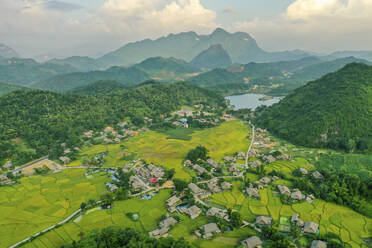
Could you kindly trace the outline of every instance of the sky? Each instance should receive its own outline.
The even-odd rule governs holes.
[[[339,50],[372,50],[372,0],[187,0],[0,0],[0,43],[4,43],[12,47],[24,56],[34,56],[43,55],[65,57],[73,55],[87,56],[99,56],[116,49],[127,43],[148,38],[154,39],[168,34],[189,31],[194,31],[201,34],[208,34],[219,26],[230,32],[243,31],[249,33],[264,50],[275,51],[299,49],[321,53],[327,53]]]

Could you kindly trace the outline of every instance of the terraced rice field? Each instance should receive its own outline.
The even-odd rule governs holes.
[[[63,171],[56,174],[45,176],[35,176],[22,178],[19,184],[12,186],[0,187],[0,247],[6,247],[59,222],[70,215],[79,208],[81,203],[90,199],[98,199],[100,195],[106,191],[104,183],[108,178],[102,174],[95,174],[91,179],[87,179],[84,175],[85,170],[77,169]]]
[[[120,144],[108,145],[97,145],[84,149],[81,156],[89,156],[108,151],[108,155],[105,159],[105,166],[112,167],[121,166],[127,163],[121,159],[125,153],[135,153],[137,158],[145,159],[149,162],[155,163],[163,166],[169,169],[174,168],[176,171],[175,177],[182,179],[189,180],[194,173],[182,167],[182,162],[185,158],[188,151],[199,145],[205,146],[210,151],[209,155],[215,159],[220,161],[227,155],[233,155],[235,152],[246,151],[251,142],[247,137],[250,133],[249,127],[245,124],[239,121],[230,121],[222,124],[214,128],[201,130],[190,134],[191,140],[173,139],[169,139],[169,136],[163,133],[152,131],[142,133],[138,136],[130,138]],[[77,166],[81,164],[81,161],[75,161],[68,166]]]
[[[300,218],[306,221],[312,221],[320,224],[320,233],[332,232],[340,235],[343,241],[349,243],[354,247],[360,247],[362,244],[362,239],[369,237],[372,232],[372,219],[364,216],[348,208],[331,203],[326,202],[318,199],[311,204],[306,202],[290,205],[282,204],[279,197],[273,194],[271,187],[260,190],[260,200],[249,198],[244,198],[243,193],[233,188],[231,191],[226,191],[212,196],[212,201],[220,205],[224,205],[239,211],[244,219],[248,221],[253,221],[256,215],[271,215],[276,225],[279,225],[281,217],[289,217],[296,213],[300,214]],[[240,187],[239,183],[234,182],[234,188]]]

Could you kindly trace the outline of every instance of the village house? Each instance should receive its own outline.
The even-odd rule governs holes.
[[[146,167],[150,170],[150,173],[152,177],[161,178],[164,176],[165,172],[165,171],[162,167],[158,167],[152,164],[150,164]]]
[[[320,180],[324,179],[324,176],[319,172],[318,171],[314,171],[312,174],[312,175],[315,179],[319,179]]]
[[[185,160],[184,162],[184,166],[188,167],[191,166],[192,166],[192,162],[189,160]]]
[[[272,217],[268,216],[257,216],[256,219],[256,224],[259,225],[271,225],[272,223]]]
[[[276,159],[271,155],[265,155],[264,157],[263,155],[263,160],[267,162],[268,163],[272,163],[276,161]]]
[[[70,158],[65,156],[61,156],[63,157],[59,157],[59,160],[63,162],[64,164],[65,165],[69,163],[70,162]]]
[[[236,165],[231,165],[229,168],[229,172],[231,172],[234,176],[238,176],[240,174],[240,170],[238,169]]]
[[[259,182],[263,184],[269,184],[271,181],[271,179],[267,177],[264,177],[260,179]]]
[[[314,201],[315,197],[311,194],[306,197],[306,201],[309,203],[312,203]]]
[[[299,218],[299,214],[295,214],[291,216],[291,223],[298,226],[298,227],[302,227],[304,226],[304,222]]]
[[[110,183],[106,183],[106,186],[110,192],[114,192],[118,190],[118,187],[114,184]]]
[[[199,238],[208,239],[212,238],[214,234],[218,234],[222,232],[221,231],[218,227],[216,223],[210,223],[205,225],[204,225],[199,228],[199,230],[196,230],[195,233]]]
[[[229,217],[227,212],[226,210],[218,209],[220,208],[211,207],[206,213],[207,216],[212,216],[229,221]]]
[[[257,150],[253,149],[251,149],[248,154],[250,158],[251,157],[256,157],[260,154],[259,153]]]
[[[135,176],[131,176],[129,181],[133,189],[136,191],[140,190],[145,189],[145,185],[140,181],[140,179]]]
[[[226,182],[222,182],[221,185],[222,190],[230,190],[232,186],[232,184],[228,182],[224,181]]]
[[[311,222],[306,222],[304,226],[303,232],[305,233],[316,234],[318,230],[319,225],[317,223]]]
[[[229,156],[225,156],[224,159],[225,162],[228,163],[232,162],[235,160],[233,158]]]
[[[179,222],[172,217],[168,217],[159,223],[159,228],[151,232],[149,232],[149,236],[151,237],[155,237],[166,236],[166,235],[169,231],[171,227],[177,223]]]
[[[243,247],[248,248],[261,248],[262,246],[262,242],[260,238],[256,236],[253,236],[249,238],[242,241],[241,244]]]
[[[296,189],[293,190],[295,191],[291,193],[291,199],[296,200],[301,200],[305,197],[304,196],[300,190]]]
[[[219,186],[218,185],[219,179],[217,178],[213,178],[208,182],[207,187],[210,191],[214,193],[218,193],[222,191],[221,190]]]
[[[286,154],[283,154],[277,157],[279,160],[290,160],[290,156]]]
[[[194,219],[198,217],[202,212],[202,210],[198,207],[195,205],[192,206],[188,208],[184,209],[183,209],[179,212],[184,213],[185,213],[189,215],[191,219]]]
[[[191,191],[193,194],[198,195],[202,194],[204,191],[197,186],[196,184],[192,183],[191,182],[188,186],[188,187]]]
[[[0,185],[10,185],[14,183],[14,182],[7,177],[7,176],[2,174],[1,176],[0,174]]]
[[[304,176],[308,174],[308,171],[304,168],[300,167],[302,168],[299,169],[302,175]]]
[[[313,240],[311,244],[311,247],[309,248],[327,248],[327,243],[323,241],[319,240]]]
[[[253,161],[250,165],[250,168],[253,168],[254,169],[261,166],[262,164],[263,163],[259,160],[257,160]]]
[[[239,152],[236,157],[238,159],[243,159],[241,160],[245,159],[245,153],[243,152]]]
[[[10,169],[13,165],[14,164],[10,161],[7,161],[2,167],[6,169]]]
[[[216,169],[221,167],[221,165],[216,162],[212,159],[208,158],[206,162],[213,167],[216,168]]]
[[[88,138],[91,138],[92,137],[94,132],[92,131],[94,130],[90,130],[86,132],[84,132],[84,136]]]
[[[259,198],[260,196],[259,194],[259,190],[258,189],[253,187],[250,187],[246,189],[246,193],[247,193],[249,197],[254,197]]]
[[[193,170],[195,170],[199,176],[205,173],[208,173],[208,171],[204,168],[199,165],[196,164],[192,166]]]

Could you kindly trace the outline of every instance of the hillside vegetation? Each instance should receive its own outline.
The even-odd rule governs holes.
[[[185,105],[203,102],[214,104],[224,104],[224,99],[220,96],[187,83],[176,83],[174,84],[151,84],[128,90],[123,90],[94,97],[60,94],[38,90],[22,91],[16,91],[0,98],[0,105],[3,109],[0,113],[0,147],[7,148],[1,153],[0,163],[7,158],[18,159],[11,156],[21,157],[25,156],[27,160],[49,154],[53,157],[57,157],[63,154],[61,143],[66,142],[71,148],[81,145],[79,136],[86,130],[101,130],[108,125],[115,125],[126,118],[136,119],[146,116],[159,119],[161,114],[166,114],[176,110]],[[16,138],[22,139],[27,146],[35,150],[34,154],[24,154],[14,147],[10,141]]]
[[[353,63],[346,66],[337,72],[329,74],[296,90],[285,98],[279,103],[272,106],[263,111],[257,121],[259,125],[267,128],[279,136],[301,145],[313,147],[327,147],[351,151],[355,150],[372,152],[372,67],[361,63]]]

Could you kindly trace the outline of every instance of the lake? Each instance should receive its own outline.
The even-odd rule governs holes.
[[[269,100],[263,101],[259,100],[260,98],[265,97],[265,95],[259,94],[254,94],[248,93],[250,94],[236,95],[226,97],[226,99],[230,100],[230,104],[235,106],[235,109],[240,109],[249,108],[253,110],[262,105],[270,106],[271,105],[279,102],[282,99],[279,97],[272,97],[274,98]]]

